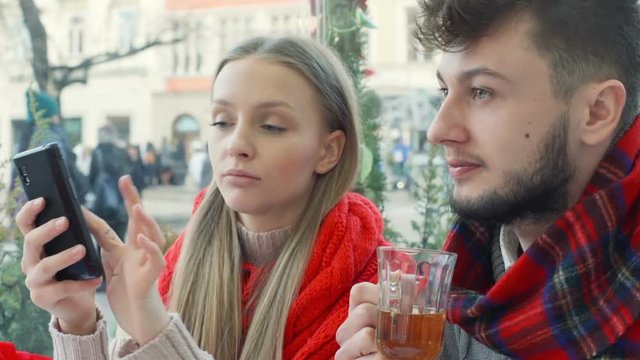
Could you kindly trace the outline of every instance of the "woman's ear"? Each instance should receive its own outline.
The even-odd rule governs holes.
[[[314,171],[318,174],[324,174],[330,171],[339,161],[346,141],[346,134],[341,130],[335,130],[330,133],[324,138],[319,158]]]
[[[584,143],[591,146],[600,144],[604,141],[609,141],[616,131],[620,122],[620,118],[626,101],[626,91],[624,86],[619,80],[609,80],[593,85],[587,90],[588,107],[589,107],[588,117],[581,126],[581,138]]]

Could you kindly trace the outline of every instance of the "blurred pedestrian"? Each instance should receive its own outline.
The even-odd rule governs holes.
[[[135,186],[141,196],[146,185],[145,176],[145,167],[142,161],[139,145],[130,144],[126,146],[129,157],[131,166],[130,175]]]
[[[116,134],[114,129],[110,126],[103,126],[98,131],[98,136],[99,142],[92,154],[89,178],[89,182],[93,198],[89,207],[92,211],[105,220],[116,233],[120,239],[124,240],[127,227],[128,218],[124,202],[117,185],[118,179],[123,175],[131,173],[131,164],[127,151],[116,144]]]
[[[204,144],[197,140],[191,141],[191,153],[188,165],[188,172],[191,179],[200,189],[207,187],[211,179],[209,176],[208,180],[205,167],[207,163],[210,165],[210,160]]]
[[[162,164],[161,160],[152,142],[147,142],[143,158],[144,171],[145,177],[145,182],[146,186],[155,186],[160,184],[160,175]]]
[[[85,176],[89,175],[91,159],[92,149],[88,146],[79,143],[72,149],[76,157],[76,166],[81,173]]]
[[[68,142],[66,132],[61,123],[59,106],[57,102],[53,97],[42,91],[28,90],[26,94],[27,120],[27,125],[21,134],[14,150],[15,154],[26,150],[52,142],[58,143],[68,168],[78,198],[81,203],[85,203],[85,196],[88,191],[88,182],[86,176],[79,171],[76,165],[76,157]],[[14,167],[12,168],[10,190],[13,190],[16,184],[17,173]],[[38,119],[42,120],[42,124],[37,124],[34,111],[39,115]]]

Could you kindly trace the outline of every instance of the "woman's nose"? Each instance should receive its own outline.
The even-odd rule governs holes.
[[[254,144],[250,133],[250,129],[248,129],[243,125],[238,123],[233,129],[228,140],[227,148],[227,152],[230,156],[246,158],[250,158],[254,156],[255,150]]]

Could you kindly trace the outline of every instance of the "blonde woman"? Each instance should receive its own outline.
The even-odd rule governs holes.
[[[209,146],[215,177],[209,189],[197,196],[192,221],[163,259],[157,245],[163,241],[155,223],[144,212],[129,178],[119,182],[132,219],[129,231],[131,241],[123,245],[103,221],[87,212],[88,223],[103,249],[108,299],[119,325],[132,338],[118,339],[106,350],[105,322],[93,302],[97,281],[55,283],[51,278],[58,270],[78,260],[85,251],[81,248],[41,259],[42,245],[66,228],[66,220],[34,228],[35,215],[44,207],[43,201],[29,203],[16,218],[25,238],[24,270],[34,303],[53,314],[51,329],[56,357],[60,359],[197,359],[328,359],[339,349],[334,334],[347,315],[350,289],[354,283],[376,280],[375,248],[383,243],[381,216],[373,204],[362,196],[350,192],[358,167],[357,106],[351,80],[333,53],[313,41],[293,38],[270,39],[258,38],[242,43],[223,59],[214,78]]]

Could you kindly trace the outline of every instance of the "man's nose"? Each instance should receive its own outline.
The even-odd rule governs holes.
[[[469,137],[469,133],[466,125],[466,119],[468,115],[463,104],[450,95],[444,98],[444,100],[436,116],[430,124],[427,134],[428,141],[433,144],[461,143],[468,141]]]

